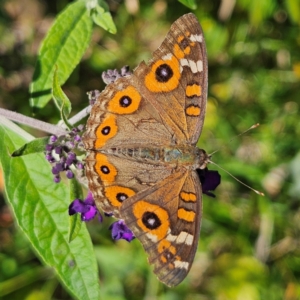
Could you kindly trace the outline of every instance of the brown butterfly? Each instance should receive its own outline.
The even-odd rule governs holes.
[[[153,54],[149,63],[141,62],[131,75],[120,78],[108,85],[98,98],[92,109],[87,125],[87,130],[84,137],[84,144],[89,153],[86,160],[86,175],[97,206],[105,212],[112,213],[118,218],[122,218],[142,244],[149,257],[149,262],[154,265],[154,272],[160,280],[169,286],[175,286],[185,278],[191,267],[198,244],[202,211],[202,194],[201,185],[196,170],[205,168],[210,158],[205,151],[195,147],[203,126],[207,97],[207,60],[205,43],[201,27],[194,14],[189,13],[175,21],[161,46]]]

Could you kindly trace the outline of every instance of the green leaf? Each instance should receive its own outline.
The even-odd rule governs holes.
[[[197,5],[195,0],[180,0],[178,1],[191,9],[193,9],[193,10],[197,8]]]
[[[38,138],[25,144],[18,149],[14,151],[11,155],[12,157],[16,157],[26,155],[35,153],[44,152],[46,144],[48,144],[49,140],[49,139],[48,135],[47,137]]]
[[[60,279],[73,296],[80,299],[88,299],[99,300],[99,288],[97,266],[90,237],[84,225],[82,227],[76,239],[70,244],[68,242],[68,219],[69,191],[63,183],[54,185],[49,163],[45,160],[42,154],[40,154],[11,158],[6,151],[0,151],[0,160],[3,171],[6,198],[11,205],[16,219],[20,227],[28,238],[39,257],[48,265],[54,268]],[[10,152],[24,144],[26,140],[4,126],[0,124],[0,149],[7,148]]]
[[[45,106],[51,98],[51,92],[53,73],[57,64],[58,70],[58,80],[63,85],[71,73],[79,62],[85,51],[90,41],[92,30],[92,21],[86,8],[84,1],[77,1],[67,6],[67,8],[58,16],[43,42],[41,46],[30,89],[31,96],[30,101],[31,106],[41,108]]]
[[[292,21],[296,24],[300,24],[300,0],[286,0],[285,3],[288,13]]]
[[[249,9],[250,17],[250,21],[253,25],[258,26],[260,25],[262,21],[263,21],[270,16],[271,16],[275,6],[273,1],[271,0],[266,0],[262,1],[260,0],[256,0],[252,2],[251,3]]]
[[[81,215],[77,213],[69,218],[69,226],[68,241],[70,242],[75,239],[78,235],[79,234],[82,223],[80,216]],[[74,201],[76,199],[81,199],[83,198],[81,185],[78,182],[75,178],[70,180],[69,179],[70,185],[70,202]]]
[[[111,15],[106,4],[102,0],[100,5],[97,4],[96,7],[92,8],[91,10],[91,14],[92,18],[95,23],[96,24],[109,32],[113,34],[115,34],[117,31],[116,27],[114,23]]]
[[[67,126],[70,131],[72,127],[70,123],[69,125],[68,119],[67,119],[71,111],[71,103],[70,101],[61,88],[59,84],[57,73],[58,75],[58,72],[57,67],[54,72],[53,79],[52,93],[54,101],[59,110],[60,110],[61,118],[66,126]]]

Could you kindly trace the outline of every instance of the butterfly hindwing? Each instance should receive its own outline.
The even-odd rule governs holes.
[[[142,162],[136,161],[130,157],[128,152],[135,149],[126,149],[123,155],[113,153],[90,152],[86,159],[86,175],[89,179],[89,189],[93,191],[93,196],[97,206],[100,209],[107,213],[112,213],[116,218],[120,218],[119,210],[123,201],[141,191],[147,189],[153,185],[158,181],[162,180],[171,174],[175,170],[171,167],[164,163],[157,163],[154,165],[146,161]]]
[[[179,170],[150,188],[139,193],[132,197],[127,199],[121,206],[121,216],[127,225],[141,242],[149,257],[149,263],[154,265],[154,272],[160,280],[170,287],[179,284],[190,270],[198,244],[202,209],[201,194],[201,189],[198,178],[196,173],[184,170]]]

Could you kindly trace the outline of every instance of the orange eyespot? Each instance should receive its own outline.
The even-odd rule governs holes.
[[[130,114],[136,111],[138,108],[140,104],[142,98],[138,91],[132,86],[128,86],[123,90],[116,93],[113,98],[109,101],[108,106],[108,111],[118,114]]]
[[[111,204],[116,207],[120,207],[121,206],[123,201],[124,201],[128,198],[134,195],[135,193],[132,189],[120,186],[114,185],[113,186],[109,186],[105,188],[105,195]]]
[[[110,114],[109,114],[98,127],[96,130],[96,136],[95,149],[98,149],[104,146],[108,140],[115,136],[118,130],[118,128],[116,122],[116,118],[114,115]]]
[[[95,158],[96,162],[95,166],[95,170],[99,176],[104,185],[115,182],[115,178],[117,175],[117,169],[110,163],[105,155],[98,153],[97,153]]]
[[[180,76],[180,68],[178,59],[172,55],[170,59],[163,60],[159,60],[154,63],[151,68],[151,71],[146,75],[145,80],[145,84],[148,90],[152,92],[169,92],[177,88],[179,84]]]
[[[134,215],[137,219],[137,223],[140,228],[145,232],[151,233],[151,235],[155,235],[159,241],[160,240],[163,239],[166,235],[170,225],[169,221],[169,217],[167,211],[157,205],[152,204],[148,202],[141,200],[134,205],[133,210]]]

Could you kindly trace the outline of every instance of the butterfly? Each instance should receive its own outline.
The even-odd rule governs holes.
[[[154,272],[160,281],[169,286],[176,286],[186,277],[192,265],[199,240],[202,211],[202,191],[197,170],[206,168],[209,158],[205,151],[196,147],[204,122],[207,97],[207,59],[205,42],[200,24],[194,14],[190,13],[181,17],[174,22],[161,45],[153,54],[148,63],[142,62],[138,65],[131,75],[120,78],[110,84],[101,92],[92,108],[83,141],[88,154],[86,160],[86,173],[89,188],[93,194],[97,207],[107,213],[111,213],[117,218],[123,219],[147,252],[149,263],[154,266]]]

